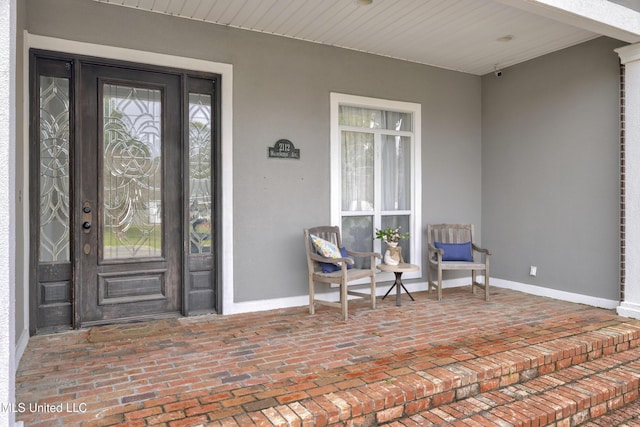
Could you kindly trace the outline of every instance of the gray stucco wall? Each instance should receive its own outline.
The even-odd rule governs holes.
[[[234,64],[234,165],[234,264],[235,300],[239,302],[307,294],[306,267],[302,242],[302,228],[330,222],[329,200],[329,93],[335,92],[413,102],[422,104],[422,150],[423,222],[455,221],[481,223],[481,79],[476,76],[320,45],[82,0],[29,0],[27,29],[30,33],[80,41],[190,57]],[[267,159],[267,148],[280,138],[290,139],[301,151],[301,161]]]
[[[605,37],[548,55],[504,70],[504,76],[498,79],[492,74],[482,77],[482,140],[482,187],[483,197],[482,220],[484,244],[493,250],[492,277],[576,293],[617,300],[619,296],[619,65],[617,54],[612,50],[625,44]],[[531,264],[538,267],[537,277],[528,276]]]

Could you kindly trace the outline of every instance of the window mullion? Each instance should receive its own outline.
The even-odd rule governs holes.
[[[374,132],[374,200],[373,223],[374,230],[382,227],[382,217],[381,213],[382,207],[382,139],[381,134],[378,130]],[[374,250],[380,253],[382,245],[380,239],[374,239]]]

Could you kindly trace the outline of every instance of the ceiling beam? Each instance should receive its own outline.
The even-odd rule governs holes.
[[[640,13],[636,11],[606,0],[495,0],[506,5],[555,20],[559,22],[630,43],[640,42]]]

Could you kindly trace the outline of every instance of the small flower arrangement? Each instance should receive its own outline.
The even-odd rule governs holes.
[[[392,243],[396,243],[400,241],[398,240],[405,239],[409,238],[409,233],[400,233],[400,227],[396,228],[376,229],[376,235],[375,233],[376,238],[381,240],[387,243],[391,242]]]

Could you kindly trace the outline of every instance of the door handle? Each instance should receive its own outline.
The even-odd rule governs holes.
[[[85,230],[89,230],[90,229],[92,225],[91,222],[87,221],[85,221],[82,225],[82,226]]]

